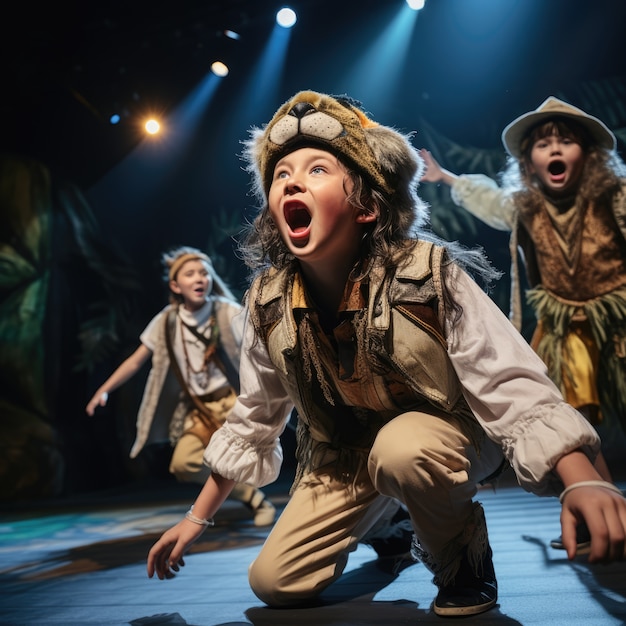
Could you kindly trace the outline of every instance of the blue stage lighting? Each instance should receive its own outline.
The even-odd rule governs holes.
[[[284,7],[277,12],[276,19],[277,24],[285,28],[290,28],[297,22],[297,17],[295,11],[288,7]]]

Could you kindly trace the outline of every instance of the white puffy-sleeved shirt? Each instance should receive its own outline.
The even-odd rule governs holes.
[[[446,319],[447,352],[462,385],[465,398],[488,437],[500,445],[516,473],[522,487],[537,494],[555,495],[563,487],[552,470],[560,457],[576,449],[582,449],[592,460],[599,451],[600,443],[596,432],[580,413],[564,402],[560,392],[548,377],[543,363],[492,300],[466,273],[455,267],[448,281],[451,297],[463,307],[462,315],[454,324]],[[240,372],[241,394],[225,425],[213,437],[205,453],[205,462],[225,478],[261,486],[277,479],[282,461],[282,451],[279,438],[285,427],[293,406],[275,372],[262,341],[255,337],[252,324],[247,320],[244,335]]]
[[[504,191],[493,179],[481,174],[466,174],[458,177],[451,187],[451,195],[453,200],[457,205],[461,206],[490,226],[500,231],[512,231],[515,226],[515,215],[517,210],[513,201],[512,194]]]
[[[179,403],[182,402],[180,386],[170,367],[170,360],[165,337],[165,320],[173,305],[167,304],[150,322],[141,334],[140,340],[152,353],[151,366],[137,417],[137,434],[130,453],[131,458],[135,458],[147,443],[163,442],[170,440],[170,423]],[[177,315],[182,313],[184,322],[202,331],[206,326],[219,298],[223,309],[227,310],[231,333],[236,343],[240,346],[243,332],[243,312],[240,304],[213,295],[200,310],[193,313],[177,306]],[[228,383],[223,373],[211,363],[210,382],[208,388],[196,389],[195,384],[191,390],[199,395],[219,389]],[[194,360],[194,366],[198,366],[204,354],[204,345],[186,330],[184,337],[189,340],[188,353]],[[174,352],[179,363],[184,364],[181,327],[177,320],[173,346]]]

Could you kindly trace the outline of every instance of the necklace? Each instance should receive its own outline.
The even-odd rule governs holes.
[[[209,329],[208,338],[198,332],[196,328],[192,328],[186,325],[179,316],[180,324],[181,339],[183,346],[183,350],[186,364],[187,380],[190,381],[192,377],[198,387],[204,390],[208,387],[209,383],[208,364],[214,355],[216,348],[216,335],[215,331],[216,321],[215,316],[211,316],[209,320],[208,329]],[[189,358],[185,337],[184,328],[186,327],[198,338],[205,344],[205,351],[203,357],[202,363],[199,369],[194,369]]]

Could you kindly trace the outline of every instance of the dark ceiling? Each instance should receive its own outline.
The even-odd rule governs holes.
[[[183,0],[178,3],[162,3],[143,0],[114,0],[101,3],[38,3],[37,8],[28,3],[17,5],[9,23],[12,48],[8,63],[10,85],[15,89],[13,105],[29,106],[35,100],[50,97],[58,90],[69,90],[96,114],[105,115],[109,109],[138,95],[142,98],[163,94],[164,105],[170,104],[207,69],[207,59],[224,51],[229,42],[223,31],[230,29],[249,37],[255,28],[271,21],[276,2],[240,0],[228,0],[220,2],[200,2],[196,0]]]
[[[207,71],[208,59],[238,55],[254,36],[257,28],[266,32],[277,2],[237,0],[210,2],[186,0],[176,3],[113,0],[105,2],[15,3],[10,19],[5,19],[3,90],[5,94],[0,103],[2,146],[29,153],[60,165],[73,161],[69,147],[77,143],[70,135],[87,133],[91,148],[81,155],[94,158],[94,176],[136,143],[138,135],[134,133],[111,133],[108,119],[113,112],[131,117],[149,107],[163,114],[171,110]],[[243,34],[243,47],[223,34],[227,28]],[[83,181],[91,182],[93,178],[83,166],[77,176]]]
[[[250,67],[268,36],[279,1],[224,0],[220,3],[184,0],[174,3],[111,0],[103,3],[16,3],[3,22],[3,92],[0,127],[3,148],[31,154],[82,185],[90,186],[138,142],[139,133],[122,128],[112,131],[107,119],[112,112],[124,112],[129,118],[148,107],[167,114],[206,74],[211,59],[221,56],[240,68]],[[518,107],[538,105],[545,96],[558,92],[575,99],[591,83],[626,74],[626,2],[617,0],[428,0],[416,26],[398,97],[393,105],[381,109],[391,120],[410,127],[421,117],[460,141],[489,144],[502,126],[521,111]],[[405,0],[296,0],[293,4],[301,17],[290,42],[287,66],[276,104],[301,87],[327,89],[328,77],[357,62],[377,36],[375,17],[400,7]],[[228,108],[227,98],[237,98],[237,72],[230,73],[222,107]],[[363,43],[342,48],[363,27]],[[225,28],[242,34],[238,42],[224,36]],[[616,93],[622,108],[626,107],[626,93]],[[378,20],[379,33],[386,23]]]

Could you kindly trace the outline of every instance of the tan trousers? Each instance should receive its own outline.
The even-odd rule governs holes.
[[[203,459],[205,447],[200,439],[195,435],[188,433],[182,435],[176,443],[170,462],[169,471],[181,482],[190,482],[204,485],[211,471],[209,467],[204,464]],[[211,403],[211,408],[219,421],[223,422],[234,404],[236,397],[234,393],[221,398],[215,402]],[[249,485],[237,483],[228,497],[246,504],[250,504],[257,489]],[[192,424],[186,421],[185,430]]]
[[[333,462],[317,468],[301,481],[267,539],[260,553],[249,569],[249,580],[254,593],[269,606],[292,606],[315,598],[342,574],[350,553],[356,549],[359,541],[386,511],[387,507],[396,507],[395,498],[407,505],[414,528],[423,548],[429,553],[436,554],[462,531],[473,510],[472,500],[479,482],[496,471],[502,462],[502,454],[494,443],[486,441],[479,459],[468,439],[454,423],[431,414],[409,412],[395,418],[380,430],[369,455],[368,464],[354,484],[348,485],[332,477]]]

